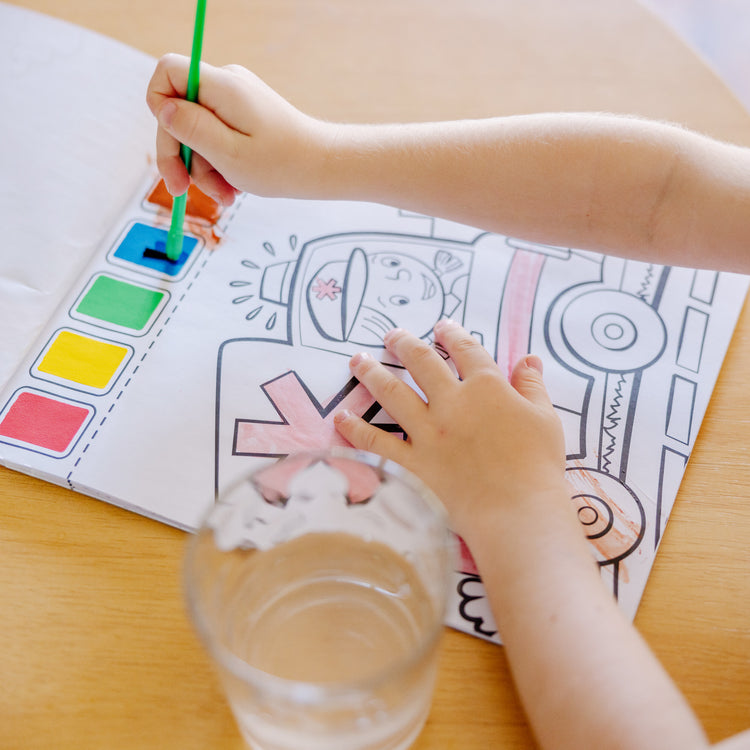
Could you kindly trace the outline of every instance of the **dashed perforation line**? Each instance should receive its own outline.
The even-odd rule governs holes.
[[[138,371],[164,330],[171,320],[186,297],[188,292],[207,265],[210,256],[204,259],[181,295],[178,301],[174,306],[169,316],[165,319],[148,344],[138,363],[133,369],[131,373],[109,407],[106,414],[100,422],[98,427],[83,447],[80,453],[66,477],[66,481],[70,489],[75,489],[72,480],[73,473],[78,467],[84,455],[98,435],[101,428],[105,423],[119,400],[132,382],[133,377]]]

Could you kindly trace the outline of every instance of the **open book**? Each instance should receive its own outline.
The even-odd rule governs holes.
[[[435,321],[450,316],[472,331],[506,371],[528,350],[543,358],[548,389],[565,427],[571,494],[605,579],[630,617],[634,615],[747,290],[746,277],[634,262],[569,248],[544,246],[380,205],[241,197],[231,209],[223,209],[195,191],[190,197],[183,254],[174,264],[161,254],[169,225],[170,201],[153,167],[154,124],[143,99],[154,61],[143,54],[76,27],[0,3],[0,59],[9,76],[0,133],[6,153],[0,165],[5,246],[0,261],[0,463],[188,530],[194,529],[218,491],[256,463],[293,452],[343,443],[331,423],[336,409],[345,406],[386,430],[400,430],[348,371],[348,356],[363,349],[389,363],[413,386],[405,372],[386,357],[381,336],[398,325],[429,340]],[[498,639],[470,553],[464,549],[455,566],[455,592],[447,624],[487,638]]]

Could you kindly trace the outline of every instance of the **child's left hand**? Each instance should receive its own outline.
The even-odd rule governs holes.
[[[540,360],[530,355],[518,363],[508,381],[487,351],[458,324],[444,320],[435,325],[435,340],[444,347],[456,366],[460,380],[433,347],[405,331],[396,328],[384,337],[387,349],[403,363],[426,396],[427,402],[383,365],[367,355],[355,355],[350,363],[352,372],[408,435],[407,442],[375,427],[347,412],[336,416],[337,430],[355,446],[389,458],[409,469],[427,483],[445,503],[454,529],[469,543],[489,519],[500,514],[537,514],[545,510],[539,504],[556,503],[569,495],[565,481],[565,456],[562,427],[543,385]]]

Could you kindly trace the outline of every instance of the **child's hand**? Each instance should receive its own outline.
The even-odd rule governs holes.
[[[403,363],[426,396],[427,402],[383,365],[369,356],[355,355],[350,363],[352,372],[408,434],[408,441],[403,441],[346,412],[336,417],[338,431],[357,448],[368,450],[396,461],[424,480],[446,504],[455,531],[469,541],[494,514],[540,513],[540,503],[553,502],[570,495],[565,483],[565,455],[562,428],[543,384],[539,359],[529,356],[517,363],[509,383],[487,351],[467,332],[453,321],[440,321],[435,327],[435,340],[447,350],[460,376],[460,381],[433,347],[399,328],[385,336],[386,348]]]
[[[248,70],[235,65],[219,68],[201,63],[198,103],[185,101],[189,66],[188,58],[176,55],[167,55],[160,59],[148,87],[147,103],[159,122],[157,134],[157,164],[169,191],[177,196],[187,190],[190,179],[179,155],[179,143],[184,143],[194,150],[191,173],[192,179],[201,190],[223,204],[231,204],[238,190],[246,190],[261,195],[304,195],[305,176],[321,153],[316,135],[323,133],[324,124],[300,112]]]
[[[619,610],[601,575],[583,534],[564,479],[564,446],[561,426],[542,381],[539,361],[530,355],[517,364],[508,382],[488,353],[462,327],[443,320],[435,326],[436,339],[450,355],[462,380],[458,379],[436,351],[421,340],[399,329],[386,335],[385,345],[409,370],[428,402],[376,360],[357,354],[352,360],[351,371],[410,436],[407,443],[351,415],[337,416],[338,430],[353,444],[401,463],[429,484],[446,505],[456,530],[474,554],[520,695],[541,748],[578,748],[591,746],[591,737],[597,737],[597,746],[622,748],[707,748],[705,737],[688,704]]]

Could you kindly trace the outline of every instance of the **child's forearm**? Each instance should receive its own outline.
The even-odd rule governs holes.
[[[499,509],[494,519],[482,518],[482,528],[470,542],[498,624],[518,690],[539,743],[546,750],[587,748],[630,750],[696,749],[709,746],[689,706],[633,627],[623,618],[610,592],[605,587],[565,492],[555,501],[523,503],[515,512]],[[542,525],[532,510],[538,504],[548,517]],[[493,534],[491,524],[499,526]]]
[[[192,179],[220,202],[231,202],[239,189],[259,194],[303,198],[338,198],[381,202],[540,242],[597,250],[671,264],[702,265],[735,270],[750,270],[746,256],[750,241],[750,150],[732,146],[665,124],[621,116],[559,113],[449,122],[394,125],[329,124],[303,114],[244,68],[202,66],[200,104],[183,100],[188,72],[188,58],[170,55],[161,59],[150,83],[146,100],[158,119],[157,162],[171,192],[185,191],[189,178],[179,155],[180,142],[194,149]]]
[[[161,59],[149,85],[147,102],[158,119],[157,162],[169,189],[177,195],[187,188],[189,177],[179,156],[180,142],[194,149],[192,179],[219,202],[231,202],[239,189],[261,194],[302,198],[338,198],[381,202],[536,241],[626,255],[650,261],[748,271],[747,249],[750,245],[750,150],[724,144],[671,125],[621,116],[559,113],[449,122],[394,125],[329,124],[303,114],[244,68],[202,66],[200,104],[184,101],[188,58],[170,55]]]
[[[585,248],[681,265],[710,265],[735,270],[750,269],[744,255],[750,243],[750,152],[669,125],[619,116],[580,114],[545,114],[481,120],[397,125],[326,125],[324,156],[312,193],[322,197],[378,201],[541,242]]]
[[[451,358],[459,379],[433,347],[412,334],[396,329],[384,336],[385,347],[411,374],[427,401],[376,359],[363,353],[351,359],[351,372],[411,438],[406,442],[347,412],[336,414],[337,430],[353,445],[394,460],[421,477],[439,494],[450,514],[452,528],[464,538],[473,553],[507,651],[516,684],[534,730],[545,750],[586,748],[632,750],[694,749],[705,747],[705,737],[687,705],[630,624],[626,622],[603,583],[577,515],[566,480],[562,427],[542,380],[542,362],[531,355],[519,361],[507,380],[489,354],[465,329],[447,320],[435,325],[435,340]]]

